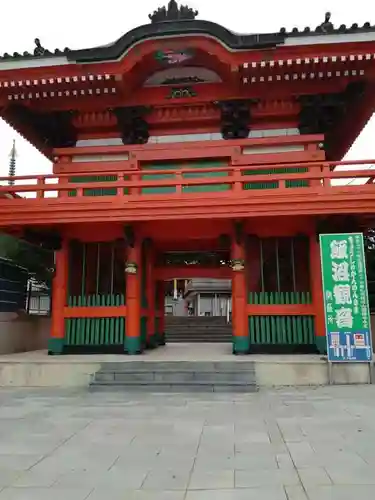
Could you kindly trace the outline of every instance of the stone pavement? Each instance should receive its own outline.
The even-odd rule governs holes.
[[[264,391],[254,394],[160,394],[90,393],[83,391],[55,390],[0,390],[0,500],[282,500],[373,500],[375,496],[375,386],[353,386]]]

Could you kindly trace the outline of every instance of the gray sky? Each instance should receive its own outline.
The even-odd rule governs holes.
[[[64,0],[60,2],[54,2],[50,0],[3,0],[2,5],[2,26],[0,32],[0,53],[32,51],[34,47],[34,39],[39,36],[43,46],[51,50],[67,47],[77,49],[111,43],[131,29],[148,22],[148,14],[169,0],[105,0],[105,2],[94,2],[90,0]],[[356,23],[360,25],[367,21],[375,26],[375,2],[371,0],[358,0],[351,2],[340,0],[316,0],[312,1],[290,0],[270,0],[266,1],[234,0],[225,1],[211,0],[183,0],[182,4],[187,4],[199,10],[199,18],[214,21],[234,31],[245,33],[273,32],[284,26],[288,29],[310,26],[314,28],[324,20],[324,15],[327,10],[332,12],[332,21],[335,25]],[[7,175],[10,151],[14,137],[17,141],[17,175],[51,172],[50,163],[26,141],[0,120],[0,175]],[[375,158],[375,117],[372,118],[348,154],[348,158],[367,159]]]

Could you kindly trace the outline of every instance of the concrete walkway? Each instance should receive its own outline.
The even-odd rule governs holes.
[[[136,394],[90,394],[84,391],[24,390],[0,390],[0,500],[314,500],[374,500],[375,493],[375,386],[356,387],[329,387],[316,389],[267,391],[249,395],[201,394],[188,395]]]
[[[250,360],[260,362],[266,362],[275,361],[283,363],[290,363],[294,362],[303,363],[319,362],[324,363],[321,355],[262,355],[256,354],[249,356],[233,356],[232,351],[232,344],[224,343],[177,343],[167,345],[154,350],[147,350],[140,356],[135,357],[118,354],[78,355],[48,356],[47,350],[33,351],[4,355],[0,355],[0,363],[60,363],[64,364],[69,363],[80,363],[113,362],[117,361],[126,362],[143,361],[147,362],[164,361],[224,361],[247,362]]]

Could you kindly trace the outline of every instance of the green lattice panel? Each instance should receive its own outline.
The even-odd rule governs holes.
[[[261,169],[243,171],[242,174],[247,176],[254,175],[269,175],[271,176],[277,174],[286,174],[301,173],[309,171],[306,167],[303,168],[287,167],[285,168]],[[248,190],[253,189],[257,190],[260,189],[277,189],[279,186],[279,181],[274,181],[270,180],[269,182],[249,182],[244,184],[244,190]],[[286,188],[305,187],[309,187],[309,180],[300,179],[302,180],[287,180],[285,184]]]
[[[102,318],[70,318],[65,320],[65,345],[70,346],[112,346],[123,345],[125,337],[125,317],[118,317],[112,318],[104,317]],[[87,296],[69,297],[68,303],[69,307],[87,307],[110,306],[120,306],[125,304],[125,297],[122,295],[109,295],[105,296],[93,295]]]
[[[219,172],[200,172],[199,169],[212,167],[215,168],[225,167],[227,165],[223,162],[204,160],[198,162],[194,162],[174,164],[169,163],[165,164],[161,164],[149,165],[143,169],[143,171],[162,170],[170,170],[174,173],[158,174],[147,173],[142,175],[142,180],[160,180],[175,179],[175,174],[174,172],[180,168],[193,168],[199,170],[196,172],[184,173],[182,177],[186,179],[228,177],[228,172],[224,170]],[[230,184],[223,184],[203,185],[191,186],[187,186],[183,187],[183,193],[191,193],[195,192],[200,193],[226,191],[230,189]],[[142,188],[142,193],[147,194],[162,194],[175,193],[176,189],[175,186],[161,186],[159,187],[150,187]]]
[[[250,345],[288,345],[292,346],[303,345],[314,345],[315,341],[314,330],[314,318],[311,316],[249,316],[248,320],[250,340]]]
[[[84,183],[107,182],[113,182],[118,180],[118,175],[101,175],[99,176],[85,176],[73,177],[69,179],[69,182],[76,183]],[[96,189],[92,188],[83,190],[83,196],[115,196],[117,193],[117,188],[113,187],[114,188],[100,188]],[[77,194],[76,190],[72,190],[68,192],[68,196],[75,197]],[[127,187],[123,189],[123,194],[128,194],[129,191]],[[129,176],[124,176],[124,180],[129,180]]]
[[[305,304],[312,304],[311,292],[250,292],[248,295],[248,303],[256,305],[282,305]]]

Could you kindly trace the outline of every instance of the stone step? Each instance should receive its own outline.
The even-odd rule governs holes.
[[[161,393],[172,392],[176,393],[195,392],[210,392],[233,393],[253,393],[259,391],[256,385],[233,384],[212,384],[208,383],[196,384],[179,384],[151,383],[141,384],[105,383],[103,383],[90,385],[89,390],[92,392],[111,392],[115,391],[128,392],[142,392]]]
[[[232,335],[232,331],[211,331],[209,330],[205,332],[206,331],[184,330],[175,330],[171,331],[167,331],[165,332],[167,336],[175,336],[177,337],[182,335],[185,336],[203,337],[214,338],[220,336],[224,336],[231,337]]]
[[[193,372],[184,372],[180,371],[176,372],[103,372],[98,371],[94,377],[94,383],[119,383],[131,384],[144,383],[179,383],[177,384],[191,383],[236,384],[253,384],[255,381],[255,372]]]
[[[170,337],[166,336],[166,342],[169,343],[193,343],[197,344],[201,343],[231,343],[232,339],[227,337],[211,338],[203,337],[205,338],[193,338],[188,336],[174,337]]]
[[[193,339],[189,337],[175,338],[171,337],[173,338],[166,337],[166,340],[168,344],[172,344],[189,343],[189,342],[197,344],[203,344],[208,342],[217,344],[218,343],[231,343],[231,339],[226,338],[210,339],[205,338],[199,339]]]
[[[101,365],[100,372],[137,372],[141,371],[154,372],[186,371],[193,372],[240,372],[255,371],[255,366],[254,361],[174,361],[165,361],[161,362],[157,361],[140,361],[113,361],[103,362]]]
[[[226,332],[230,332],[232,331],[232,327],[231,326],[223,325],[212,325],[206,326],[198,325],[200,326],[190,325],[176,325],[178,324],[174,325],[165,326],[165,332],[183,331],[209,332],[208,331],[214,332],[218,332],[222,331]]]
[[[91,390],[109,391],[113,390],[134,391],[165,392],[207,391],[212,392],[253,392],[257,390],[256,383],[255,365],[253,361],[162,361],[138,361],[111,361],[102,363],[100,370],[96,372],[90,385]]]

